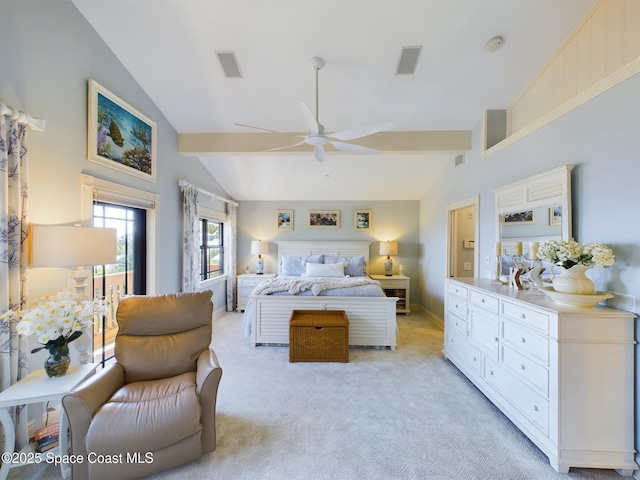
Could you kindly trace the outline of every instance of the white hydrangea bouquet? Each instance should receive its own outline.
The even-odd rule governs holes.
[[[578,264],[588,267],[599,267],[612,266],[615,261],[615,256],[610,248],[600,243],[591,243],[582,245],[573,240],[566,241],[562,240],[552,240],[541,243],[537,253],[538,258],[548,262],[562,267],[568,269]]]
[[[10,319],[19,320],[16,329],[19,334],[24,336],[37,335],[37,341],[44,346],[31,350],[32,354],[46,348],[50,354],[54,355],[61,350],[68,349],[68,344],[82,335],[82,329],[93,324],[95,316],[106,315],[108,306],[104,299],[85,300],[78,302],[76,293],[72,289],[68,289],[51,296],[43,297],[41,302],[33,305],[28,311],[16,311],[10,310],[1,317]]]

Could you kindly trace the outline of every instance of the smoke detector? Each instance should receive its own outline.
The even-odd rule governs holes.
[[[499,49],[502,45],[504,41],[502,37],[498,36],[496,36],[487,41],[487,42],[485,46],[485,50],[489,52],[494,52]]]

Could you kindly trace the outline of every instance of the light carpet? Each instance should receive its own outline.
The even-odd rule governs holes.
[[[420,313],[399,317],[398,349],[350,348],[350,363],[289,363],[287,347],[253,347],[241,335],[242,314],[229,313],[214,321],[214,346],[223,370],[217,405],[217,450],[190,464],[154,475],[150,479],[245,479],[258,480],[305,479],[506,479],[510,480],[583,479],[621,478],[612,470],[572,469],[568,475],[557,474],[550,466],[547,458],[442,355],[443,331]],[[11,472],[9,478],[47,478],[54,471],[50,468],[19,468]]]

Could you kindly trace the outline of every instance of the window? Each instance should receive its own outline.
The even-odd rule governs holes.
[[[224,271],[224,227],[222,222],[211,220],[204,218],[200,218],[200,279],[203,281],[223,275]]]

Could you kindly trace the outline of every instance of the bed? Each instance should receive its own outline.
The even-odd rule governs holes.
[[[243,333],[254,346],[274,344],[279,345],[289,345],[289,320],[293,310],[345,310],[349,321],[349,346],[387,347],[395,351],[397,330],[396,315],[396,307],[397,297],[386,297],[379,284],[365,275],[359,285],[352,288],[340,289],[329,288],[315,293],[309,290],[293,295],[286,291],[263,295],[251,294],[243,318]],[[364,260],[364,273],[368,275],[370,242],[356,241],[278,241],[278,277],[274,280],[280,278],[282,283],[293,276],[291,269],[287,270],[291,260],[296,258],[327,259],[329,263],[335,259]],[[354,272],[346,266],[345,273]],[[269,285],[262,285],[263,290]]]

